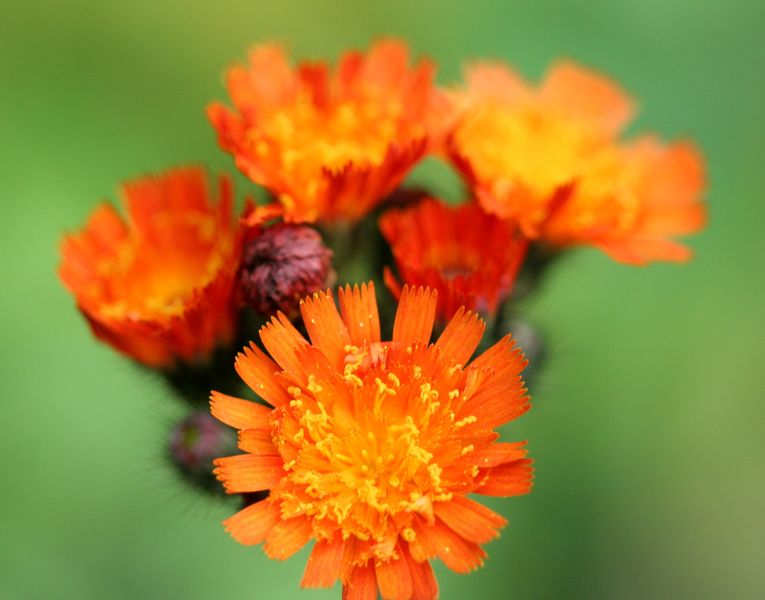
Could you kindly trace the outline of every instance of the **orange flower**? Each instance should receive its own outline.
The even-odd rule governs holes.
[[[644,137],[627,145],[601,152],[589,165],[583,177],[547,216],[542,235],[556,245],[588,244],[598,247],[617,261],[640,265],[656,260],[687,261],[692,257],[690,249],[670,238],[676,235],[691,234],[704,227],[707,212],[700,200],[704,187],[703,159],[691,143],[663,144],[654,138]]]
[[[198,167],[172,169],[164,174],[129,182],[123,188],[129,219],[126,223],[110,205],[104,204],[93,213],[82,231],[65,237],[61,245],[60,279],[76,298],[78,306],[98,338],[140,362],[156,367],[172,367],[178,359],[190,362],[204,359],[217,344],[229,342],[233,336],[235,320],[234,285],[241,252],[238,229],[232,219],[232,187],[228,177],[220,177],[220,201],[215,205],[210,202],[205,171]]]
[[[208,109],[208,115],[218,134],[221,147],[234,155],[238,167],[255,182],[268,188],[277,195],[288,221],[354,221],[363,216],[398,185],[410,169],[430,148],[435,129],[438,100],[432,82],[434,69],[430,62],[422,61],[414,68],[409,67],[409,54],[404,42],[389,40],[374,44],[366,56],[356,52],[343,54],[334,74],[325,63],[302,63],[293,70],[283,49],[273,44],[256,46],[251,50],[248,66],[236,65],[228,73],[228,86],[235,111],[215,102]]]
[[[517,222],[526,236],[560,246],[582,244],[599,246],[617,260],[639,265],[653,260],[686,260],[691,253],[669,237],[695,232],[704,225],[704,207],[700,198],[704,187],[703,160],[690,144],[682,143],[664,147],[659,142],[643,140],[625,146],[617,143],[617,136],[633,115],[633,103],[616,84],[573,63],[554,64],[538,88],[531,87],[509,68],[499,64],[477,64],[466,71],[467,89],[453,95],[459,118],[446,144],[449,157],[474,188],[474,193],[486,210]]]
[[[301,307],[310,343],[280,314],[260,331],[270,358],[253,344],[237,357],[236,368],[242,378],[269,406],[212,392],[212,415],[239,431],[239,446],[246,454],[218,459],[216,473],[230,494],[270,489],[270,496],[224,521],[233,538],[246,545],[263,543],[268,557],[286,560],[312,539],[316,540],[302,579],[302,587],[331,587],[338,578],[343,582],[343,600],[376,600],[378,587],[384,600],[436,599],[438,588],[429,561],[438,556],[450,569],[464,574],[480,566],[487,553],[480,546],[497,536],[506,519],[466,495],[511,496],[530,492],[532,471],[523,443],[500,443],[495,428],[523,414],[530,407],[520,374],[526,363],[508,336],[470,363],[485,326],[474,314],[460,309],[434,345],[429,343],[436,311],[436,291],[404,287],[390,342],[381,342],[374,287],[370,284],[339,290],[339,313],[330,294],[318,293],[305,300]]]
[[[380,228],[391,247],[399,273],[406,284],[418,286],[429,286],[438,291],[440,316],[445,322],[462,306],[493,317],[498,306],[509,294],[526,251],[527,241],[517,235],[513,226],[485,212],[475,202],[452,208],[435,199],[427,199],[408,209],[388,211],[380,220]],[[390,271],[385,270],[386,283],[396,297],[400,292],[400,286]]]

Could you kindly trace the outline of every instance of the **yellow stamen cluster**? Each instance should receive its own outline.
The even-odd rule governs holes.
[[[178,222],[170,222],[171,217],[178,219],[175,214],[160,214],[155,219],[154,226],[160,231],[171,227],[182,230],[184,239],[198,241],[194,252],[189,252],[187,248],[176,248],[169,242],[161,247],[137,237],[124,244],[114,259],[102,261],[99,265],[99,271],[108,289],[107,296],[115,299],[101,306],[101,316],[114,319],[125,318],[141,320],[150,315],[169,318],[183,314],[194,291],[205,287],[219,272],[226,256],[230,255],[233,242],[229,237],[216,239],[213,234],[217,222],[215,217],[192,213]],[[146,268],[150,260],[153,268]],[[159,255],[163,260],[153,261]]]
[[[411,525],[415,514],[430,522],[433,518],[433,503],[451,500],[444,465],[453,466],[454,457],[461,457],[473,451],[473,446],[452,435],[455,430],[477,420],[473,415],[455,422],[456,405],[462,393],[458,387],[463,374],[459,365],[439,370],[439,375],[429,380],[425,373],[434,371],[414,362],[421,353],[397,353],[411,360],[406,364],[386,364],[386,348],[369,349],[347,346],[343,372],[333,381],[321,382],[309,375],[306,385],[289,387],[288,391],[293,398],[281,419],[274,440],[283,456],[295,457],[285,462],[286,477],[270,493],[281,500],[283,518],[305,515],[313,518],[315,532],[320,537],[324,521],[328,537],[339,525],[344,537],[375,541],[375,552],[381,557],[390,557],[394,551],[390,541],[392,532],[401,531],[405,539],[414,539],[415,532]],[[347,393],[347,399],[336,389],[324,389],[340,385]],[[465,475],[475,475],[466,465]]]
[[[318,106],[305,94],[292,103],[258,121],[258,125],[248,132],[248,142],[260,158],[278,157],[285,175],[289,177],[314,174],[322,167],[337,171],[349,164],[378,166],[382,163],[392,140],[399,135],[411,139],[423,137],[425,133],[423,126],[414,123],[402,128],[401,119],[404,108],[399,100],[383,98],[384,89],[366,99],[349,99],[327,109]]]
[[[489,104],[468,118],[457,132],[455,139],[457,146],[463,150],[469,158],[479,180],[490,181],[501,179],[512,181],[520,181],[537,196],[545,197],[554,192],[557,187],[572,180],[580,171],[583,164],[595,149],[599,147],[600,138],[584,127],[578,127],[575,121],[557,117],[554,112],[529,109],[525,110],[508,107],[497,104]]]

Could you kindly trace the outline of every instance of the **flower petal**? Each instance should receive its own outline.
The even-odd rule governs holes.
[[[317,540],[307,562],[301,583],[301,587],[308,588],[331,588],[340,575],[344,546],[344,542],[341,534],[337,533],[332,540]]]
[[[434,504],[435,515],[444,522],[447,526],[464,539],[477,544],[483,544],[493,539],[499,535],[499,529],[505,526],[507,522],[504,518],[485,506],[463,496],[454,495],[452,501]]]
[[[351,343],[360,347],[366,344],[380,341],[380,327],[379,316],[375,293],[374,284],[370,282],[360,286],[356,285],[352,287],[348,285],[338,290],[339,301],[342,318],[346,325],[350,336]]]
[[[706,186],[706,179],[704,161],[700,152],[692,143],[686,142],[674,143],[665,147],[649,140],[641,143],[653,147],[653,155],[643,183],[647,207],[649,213],[643,232],[647,234],[676,235],[694,233],[704,226],[706,219],[706,207],[701,201],[701,196]]]
[[[270,502],[266,499],[249,506],[222,522],[227,532],[238,542],[245,545],[256,545],[264,541],[268,533],[281,520],[279,504]]]
[[[245,347],[242,352],[238,354],[235,363],[235,369],[245,383],[264,400],[275,407],[281,406],[289,402],[290,396],[275,377],[276,373],[280,371],[279,366],[257,347],[254,342],[249,347]]]
[[[271,429],[246,429],[238,432],[238,445],[241,450],[248,453],[260,456],[275,456],[280,455],[273,442]]]
[[[291,68],[289,58],[283,47],[276,43],[265,43],[253,46],[248,53],[248,70],[241,66],[234,67],[229,72],[227,79],[228,87],[233,101],[239,108],[246,109],[258,104],[268,107],[275,107],[289,100],[297,91],[297,82]]]
[[[155,219],[155,214],[159,211],[173,211],[178,213],[183,211],[194,210],[205,213],[211,210],[207,198],[207,178],[205,170],[198,166],[190,166],[171,170],[161,174],[142,178],[125,183],[122,187],[131,221],[136,228],[143,232],[154,232],[160,224]],[[166,225],[163,230],[169,234]]]
[[[268,557],[273,559],[284,560],[288,558],[300,550],[310,539],[312,532],[311,523],[309,519],[303,516],[299,516],[291,519],[280,521],[276,526],[272,528],[268,535],[264,546],[264,550]]]
[[[444,357],[453,362],[462,365],[466,365],[478,345],[485,330],[485,324],[476,313],[465,311],[464,307],[459,309],[442,333],[435,345],[441,352]]]
[[[272,414],[272,409],[257,403],[230,396],[213,390],[210,399],[210,406],[212,415],[222,422],[237,429],[246,429],[250,428],[261,429],[270,428],[270,421]]]
[[[431,534],[431,526],[423,521],[421,517],[415,516],[412,523],[412,528],[415,533],[414,539],[409,542],[409,549],[415,561],[420,562],[429,560],[437,556],[438,552],[436,545],[435,539]]]
[[[346,348],[350,343],[350,338],[345,324],[341,318],[331,294],[324,292],[318,292],[304,299],[300,307],[306,329],[310,337],[313,346],[322,351],[336,368],[340,368],[347,352]]]
[[[515,348],[515,341],[509,334],[481,354],[470,364],[470,368],[478,370],[487,369],[491,370],[495,372],[508,364],[519,373],[525,367],[527,363],[524,359],[522,352]]]
[[[400,551],[409,568],[412,584],[412,593],[411,600],[436,600],[438,596],[438,585],[436,579],[429,561],[425,561],[419,562],[415,561],[406,545],[400,545]]]
[[[438,556],[448,568],[458,573],[467,573],[483,565],[483,559],[487,556],[485,551],[480,546],[461,537],[437,518],[433,526],[429,527],[428,532],[435,545]]]
[[[533,471],[531,459],[523,459],[517,461],[506,463],[488,470],[486,474],[486,481],[479,487],[473,491],[481,495],[507,497],[525,494],[531,491],[533,480]]]
[[[510,103],[515,103],[529,98],[531,90],[527,82],[515,71],[507,65],[497,62],[480,61],[468,65],[464,70],[464,78],[470,93],[482,98],[497,100]]]
[[[223,484],[228,494],[261,491],[269,489],[278,483],[284,475],[283,462],[281,456],[257,456],[249,454],[245,454],[221,458],[214,460],[215,468],[213,472]]]
[[[342,600],[377,600],[377,586],[374,567],[371,563],[366,565],[355,567],[351,573],[349,580],[343,585]]]
[[[477,417],[476,421],[465,428],[465,432],[481,429],[492,429],[520,416],[530,408],[529,397],[520,375],[527,363],[521,351],[514,348],[515,342],[507,335],[473,361],[465,372],[467,400],[460,409],[455,418],[459,420],[471,416]]]
[[[423,344],[429,343],[434,323],[437,299],[435,291],[428,288],[412,288],[404,286],[399,303],[395,319],[393,331],[393,341],[406,345],[418,343]]]
[[[488,468],[497,466],[501,464],[521,459],[526,457],[527,451],[525,450],[526,442],[517,442],[513,443],[496,443],[474,451],[470,456],[470,460],[480,468]]]
[[[567,61],[562,61],[553,65],[549,70],[539,92],[541,99],[554,105],[574,117],[588,120],[597,125],[608,135],[615,135],[631,120],[635,111],[634,102],[617,84],[605,76]]]
[[[295,376],[299,375],[302,371],[300,363],[295,354],[296,349],[308,343],[282,312],[280,312],[260,329],[260,337],[265,347],[278,365],[288,373]]]
[[[383,600],[410,600],[412,593],[412,581],[409,567],[406,561],[402,558],[385,561],[379,561],[375,563],[375,570],[377,582]]]

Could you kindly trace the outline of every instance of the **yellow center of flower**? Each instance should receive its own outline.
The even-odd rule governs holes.
[[[339,525],[344,535],[381,544],[376,551],[380,557],[390,556],[393,549],[385,544],[396,537],[392,533],[406,528],[416,513],[429,520],[433,518],[432,503],[451,499],[443,466],[473,450],[459,438],[458,431],[471,420],[455,421],[456,404],[462,393],[458,387],[461,369],[458,364],[434,381],[426,376],[427,363],[385,364],[386,349],[377,344],[362,350],[349,346],[342,380],[331,383],[334,389],[310,376],[307,385],[288,388],[293,398],[278,427],[275,442],[285,460],[286,477],[270,493],[282,500],[283,517],[306,515],[314,518],[314,531],[321,530],[321,522],[326,521],[328,533]]]
[[[497,103],[487,103],[477,108],[468,115],[456,131],[455,140],[459,153],[467,158],[479,181],[486,182],[506,181],[520,184],[541,200],[547,200],[559,186],[572,182],[580,172],[583,164],[599,145],[601,138],[585,127],[572,120],[557,115],[552,111],[526,107],[505,106]]]
[[[191,212],[181,214],[158,214],[153,222],[151,231],[134,235],[114,256],[106,258],[99,266],[100,278],[98,292],[104,301],[100,309],[102,316],[106,318],[142,320],[174,317],[184,313],[193,294],[211,282],[219,271],[223,260],[230,254],[233,242],[230,236],[216,232],[216,221],[212,216]]]
[[[348,165],[378,166],[382,163],[393,140],[406,141],[420,137],[425,133],[421,125],[404,123],[402,117],[406,107],[396,98],[385,98],[383,90],[369,90],[365,97],[347,99],[328,107],[320,107],[307,96],[301,96],[295,102],[272,113],[259,116],[257,123],[248,133],[248,140],[258,156],[278,161],[283,178],[291,179],[297,176],[315,180],[321,169],[337,172]]]
[[[584,167],[571,194],[561,206],[557,215],[546,224],[546,236],[562,244],[577,239],[578,235],[597,234],[607,232],[611,235],[633,229],[640,223],[644,210],[644,206],[640,199],[641,192],[640,183],[644,173],[644,165],[639,161],[631,160],[629,156],[612,146],[607,146],[592,154]]]

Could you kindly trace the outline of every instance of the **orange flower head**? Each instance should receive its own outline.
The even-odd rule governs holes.
[[[603,151],[591,161],[579,183],[572,186],[549,213],[541,235],[557,246],[588,244],[599,248],[617,261],[638,265],[660,260],[682,262],[691,259],[691,249],[672,239],[675,235],[691,234],[703,228],[706,220],[706,208],[700,200],[705,186],[703,159],[692,144],[683,142],[666,145],[651,137],[643,137],[632,142]]]
[[[408,49],[402,41],[387,40],[375,43],[366,55],[356,52],[344,53],[333,73],[325,63],[302,63],[293,70],[283,49],[273,44],[255,46],[250,53],[248,65],[233,66],[228,73],[228,86],[234,110],[216,102],[209,107],[208,115],[218,134],[220,146],[234,155],[238,167],[255,182],[270,189],[282,204],[286,221],[355,221],[363,216],[398,185],[410,169],[431,148],[437,128],[442,127],[437,117],[441,104],[432,82],[434,69],[431,63],[424,61],[410,68]]]
[[[65,237],[61,245],[60,277],[98,338],[140,362],[155,367],[173,367],[177,361],[192,362],[205,359],[218,344],[232,341],[235,324],[235,278],[241,251],[237,226],[232,220],[232,188],[229,178],[221,177],[218,203],[210,202],[206,172],[198,166],[171,170],[163,174],[129,182],[122,187],[129,218],[125,221],[110,205],[104,204],[92,214],[82,231]]]
[[[436,308],[436,292],[427,288],[403,288],[390,342],[381,340],[375,293],[371,283],[339,290],[339,312],[330,293],[317,293],[305,300],[301,308],[310,343],[280,314],[261,330],[261,339],[270,357],[253,344],[237,357],[236,368],[241,377],[268,405],[212,393],[211,414],[239,431],[239,446],[246,453],[216,460],[216,474],[230,494],[270,489],[268,497],[225,520],[225,527],[237,541],[249,545],[265,542],[264,550],[270,558],[285,559],[315,539],[302,582],[303,587],[331,587],[338,578],[343,582],[343,600],[376,600],[378,588],[384,600],[436,599],[438,589],[429,561],[437,556],[452,570],[465,574],[481,565],[486,554],[481,545],[496,537],[506,520],[467,495],[512,496],[531,490],[531,469],[523,443],[500,443],[495,428],[523,414],[530,406],[520,375],[526,361],[508,336],[471,362],[485,326],[474,314],[460,309],[434,344],[430,343]]]
[[[527,248],[527,239],[518,236],[514,226],[486,212],[475,202],[451,207],[436,199],[427,199],[409,208],[389,211],[380,219],[380,229],[389,244],[403,282],[411,286],[428,286],[438,291],[439,303],[439,317],[445,322],[462,306],[491,317],[495,315],[499,305],[510,293]],[[400,286],[390,271],[385,270],[386,283],[396,297],[400,294]]]
[[[640,264],[653,260],[685,260],[690,252],[670,237],[700,230],[704,223],[702,159],[689,143],[664,146],[654,141],[620,146],[617,137],[633,115],[633,102],[614,82],[570,62],[555,63],[536,89],[503,64],[476,63],[466,71],[466,88],[452,95],[458,116],[446,144],[448,155],[474,189],[474,193],[487,211],[517,222],[526,236],[557,246],[582,244],[598,246],[619,261]]]

